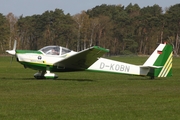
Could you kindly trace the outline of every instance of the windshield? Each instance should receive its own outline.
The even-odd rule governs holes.
[[[40,50],[46,54],[51,55],[59,55],[60,51],[60,47],[58,46],[47,46],[41,49]]]
[[[68,49],[63,47],[57,46],[47,46],[42,48],[39,50],[48,55],[63,55],[72,51]]]
[[[62,47],[62,50],[61,55],[71,52],[72,51],[66,48]]]

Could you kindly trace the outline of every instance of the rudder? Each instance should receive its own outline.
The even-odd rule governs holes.
[[[166,44],[160,44],[150,57],[152,59],[150,60],[155,60],[153,61],[149,61],[147,60],[144,65],[152,64],[154,66],[163,66],[159,68],[150,68],[150,71],[148,72],[148,76],[152,77],[150,78],[159,77],[165,77],[172,76],[172,66],[173,54],[173,50],[172,45],[168,44],[164,43]],[[152,58],[155,57],[155,59]]]

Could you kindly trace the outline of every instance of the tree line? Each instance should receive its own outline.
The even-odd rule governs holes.
[[[130,3],[127,7],[120,5],[110,5],[104,4],[100,5],[88,10],[71,16],[70,14],[64,14],[63,9],[56,9],[53,11],[45,11],[42,15],[37,15],[27,16],[23,17],[23,15],[18,17],[11,13],[7,15],[0,14],[0,54],[4,54],[6,49],[12,49],[14,40],[17,39],[17,49],[26,49],[37,50],[44,46],[49,45],[58,45],[66,47],[76,51],[82,50],[94,45],[99,46],[110,49],[109,55],[116,55],[139,54],[151,54],[154,49],[156,48],[159,43],[167,42],[173,45],[175,54],[178,55],[180,50],[179,51],[180,40],[179,36],[180,32],[180,4],[173,5],[163,11],[159,5],[148,6],[146,7],[140,8],[138,4],[134,4],[134,5]]]

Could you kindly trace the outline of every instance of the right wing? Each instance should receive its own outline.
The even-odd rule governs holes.
[[[62,60],[55,63],[54,62],[54,66],[62,67],[74,70],[84,70],[88,68],[90,66],[106,53],[110,51],[109,50],[96,46],[94,46],[92,47],[79,52],[78,53],[67,58]]]

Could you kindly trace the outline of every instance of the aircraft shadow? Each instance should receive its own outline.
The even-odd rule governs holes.
[[[88,79],[82,79],[84,78],[80,79],[68,79],[58,78],[60,79],[56,79],[54,80],[67,81],[72,81],[85,82],[92,82],[96,80]]]
[[[35,80],[37,79],[31,78],[9,78],[3,77],[1,78],[0,79],[1,80]]]
[[[149,81],[153,80],[157,80],[155,81],[160,80],[164,80],[161,78],[156,78],[152,79],[149,77],[132,77],[134,78],[129,78],[126,80],[144,80],[142,81],[147,80],[151,80]]]
[[[96,80],[88,79],[82,79],[84,78],[78,79],[68,79],[64,78],[50,79],[42,79],[28,78],[9,78],[3,77],[1,78],[0,79],[1,80],[39,80],[37,81],[42,80],[50,80],[63,81],[72,81],[85,82],[92,82]]]

